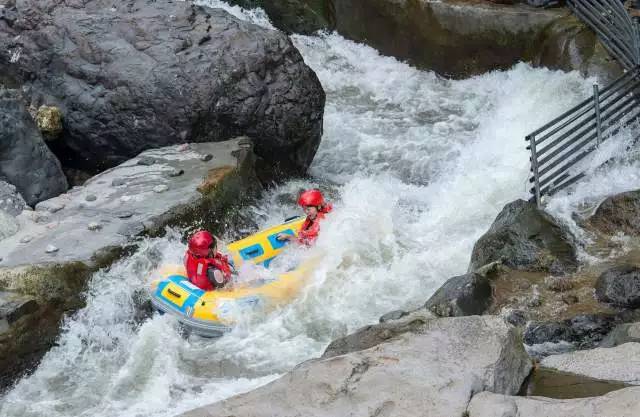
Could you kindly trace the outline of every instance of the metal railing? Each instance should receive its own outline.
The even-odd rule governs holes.
[[[587,24],[596,32],[605,48],[615,58],[628,70],[635,68],[640,62],[640,41],[638,24],[636,20],[631,18],[620,0],[567,0],[567,4],[574,14]]]
[[[527,147],[531,152],[531,168],[532,176],[529,180],[534,186],[529,190],[533,195],[532,199],[540,206],[544,195],[551,195],[585,177],[585,169],[580,163],[604,141],[640,119],[639,93],[640,89],[640,31],[637,20],[631,18],[620,0],[566,0],[569,8],[595,31],[608,52],[624,66],[627,72],[603,90],[594,85],[594,95],[525,137],[529,143]]]
[[[604,141],[614,135],[640,118],[640,108],[636,92],[640,87],[640,67],[636,67],[619,78],[602,91],[594,84],[594,95],[525,137],[529,143],[527,147],[531,152],[531,171],[533,175],[529,180],[534,186],[529,190],[540,207],[542,195],[550,195],[576,182],[585,175],[578,164]]]

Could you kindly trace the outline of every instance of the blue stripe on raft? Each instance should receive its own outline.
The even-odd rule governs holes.
[[[282,240],[278,240],[277,237],[280,233],[287,234],[292,236],[296,235],[292,229],[286,229],[268,236],[268,239],[273,249],[279,249],[283,247],[287,242],[288,241]]]
[[[260,256],[264,254],[264,250],[261,244],[258,243],[245,248],[239,251],[240,255],[241,255],[242,259],[247,260],[255,258]]]

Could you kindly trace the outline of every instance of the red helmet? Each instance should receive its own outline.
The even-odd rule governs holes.
[[[211,233],[207,231],[199,231],[194,234],[190,237],[188,244],[188,248],[191,253],[196,256],[201,257],[207,257],[209,253],[209,249],[216,243],[215,239]]]
[[[316,189],[312,189],[303,192],[300,196],[298,200],[298,204],[303,207],[312,206],[317,206],[315,207],[323,206],[325,203],[322,193]]]

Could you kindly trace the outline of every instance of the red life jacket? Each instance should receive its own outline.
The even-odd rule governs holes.
[[[209,280],[207,272],[210,267],[212,267],[222,272],[225,280],[225,284],[231,280],[231,269],[227,257],[217,252],[213,258],[202,258],[194,256],[191,252],[187,251],[184,259],[187,276],[191,283],[206,291],[211,291],[215,289],[213,285]]]
[[[305,221],[302,225],[298,234],[298,240],[299,242],[308,246],[313,244],[317,238],[319,233],[320,227],[320,220],[324,219],[327,213],[331,212],[332,208],[332,204],[325,204],[319,211],[314,221],[307,217]]]

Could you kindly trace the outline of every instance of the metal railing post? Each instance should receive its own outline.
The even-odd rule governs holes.
[[[537,157],[536,148],[535,136],[531,135],[527,137],[530,144],[531,154],[531,168],[533,172],[534,178],[534,185],[536,201],[537,208],[541,208],[542,201],[541,203],[540,187],[538,171],[538,161]]]
[[[596,146],[599,147],[602,141],[602,130],[601,119],[600,108],[599,89],[597,84],[593,84],[593,90],[594,108],[596,120]]]

